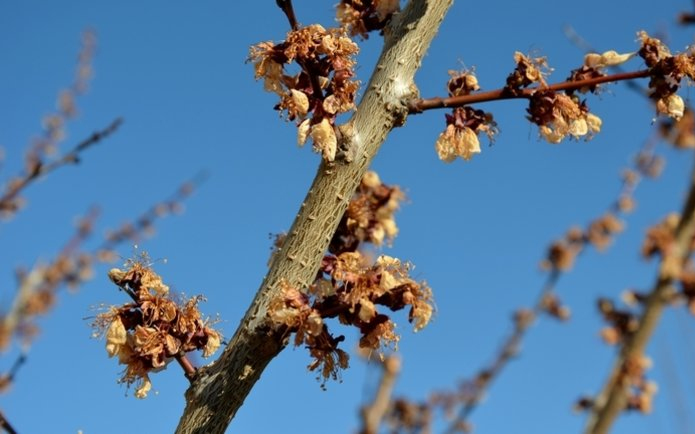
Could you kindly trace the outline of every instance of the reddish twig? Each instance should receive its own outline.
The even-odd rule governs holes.
[[[648,77],[650,74],[650,70],[639,70],[639,71],[619,73],[578,81],[567,81],[549,85],[546,87],[538,87],[523,89],[513,92],[506,87],[491,91],[475,93],[466,95],[447,97],[437,97],[421,99],[416,99],[409,101],[407,105],[410,114],[417,114],[429,109],[448,108],[459,107],[471,104],[498,100],[528,98],[532,97],[535,93],[542,90],[559,91],[577,90],[586,87],[590,87],[605,83],[622,81]]]

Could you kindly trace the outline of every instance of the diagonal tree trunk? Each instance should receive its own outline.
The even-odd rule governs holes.
[[[268,304],[278,293],[278,284],[283,280],[295,287],[307,287],[314,279],[323,256],[351,197],[373,158],[391,130],[404,124],[408,111],[407,101],[418,96],[414,77],[429,46],[453,0],[411,0],[402,12],[395,15],[385,30],[383,50],[355,114],[346,124],[340,127],[341,145],[348,150],[349,161],[344,159],[330,164],[322,163],[281,249],[275,254],[268,273],[229,344],[217,361],[199,371],[186,394],[186,406],[176,433],[223,433],[268,364],[285,346],[284,338],[279,331],[271,329],[266,319]]]

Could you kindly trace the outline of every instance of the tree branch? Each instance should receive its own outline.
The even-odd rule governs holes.
[[[673,278],[660,273],[655,283],[654,288],[644,303],[644,308],[637,330],[627,338],[602,391],[596,399],[591,409],[591,413],[585,429],[585,433],[598,434],[607,433],[620,412],[626,408],[627,398],[627,386],[625,382],[625,366],[631,361],[643,355],[647,345],[656,328],[673,289]],[[695,233],[695,166],[691,175],[689,193],[681,215],[681,219],[675,233],[675,241],[674,250],[670,253],[682,263],[690,256],[692,240]]]
[[[527,88],[513,93],[506,87],[490,91],[450,97],[437,97],[422,99],[414,99],[408,103],[408,107],[410,114],[416,114],[426,110],[441,108],[452,108],[476,103],[487,102],[495,100],[529,98],[538,91],[542,90],[559,91],[576,90],[601,84],[648,77],[651,71],[647,70],[638,70],[640,71],[618,73],[595,78],[577,81],[566,81],[542,87]]]
[[[382,421],[391,403],[391,395],[398,375],[400,371],[400,360],[395,355],[389,355],[381,364],[383,373],[372,403],[363,407],[361,412],[363,423],[363,427],[360,434],[377,434]]]
[[[340,127],[341,145],[349,150],[352,161],[322,162],[313,183],[283,244],[273,258],[270,268],[250,306],[225,351],[215,363],[199,370],[186,394],[187,404],[178,426],[176,433],[223,433],[267,365],[286,345],[282,332],[267,321],[267,313],[269,302],[279,295],[279,284],[283,281],[294,287],[307,287],[314,279],[322,258],[351,197],[380,146],[393,128],[402,125],[408,113],[405,103],[415,97],[416,89],[413,79],[422,59],[453,0],[430,1],[424,0],[411,0],[403,11],[394,17],[385,31],[384,48],[358,108],[350,121]]]

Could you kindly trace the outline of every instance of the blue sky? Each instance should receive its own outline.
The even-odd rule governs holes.
[[[40,131],[40,119],[53,109],[57,92],[71,82],[81,31],[95,28],[99,43],[91,91],[78,101],[80,115],[71,125],[63,150],[122,115],[126,121],[116,135],[85,153],[81,166],[64,168],[27,190],[28,205],[15,220],[2,224],[0,307],[9,305],[15,288],[13,269],[51,258],[70,235],[74,219],[96,203],[103,208],[98,233],[136,216],[203,169],[211,177],[185,205],[185,214],[157,222],[157,236],[139,244],[155,258],[167,258],[156,266],[172,289],[207,296],[204,312],[222,317],[221,329],[230,337],[264,275],[270,244],[268,234],[287,230],[313,177],[320,156],[295,146],[295,130],[271,109],[277,100],[253,80],[253,67],[245,62],[250,44],[284,38],[288,25],[273,1],[255,2],[144,2],[34,1],[0,2],[0,143],[4,148],[3,180],[17,171],[29,139]],[[387,253],[413,262],[416,277],[430,282],[439,309],[431,326],[417,334],[411,333],[403,314],[395,314],[402,334],[403,371],[396,393],[420,399],[432,391],[451,388],[489,361],[510,327],[511,312],[534,301],[545,277],[537,267],[547,244],[573,224],[583,224],[603,213],[619,191],[619,174],[652,131],[653,110],[645,100],[621,85],[610,85],[601,96],[588,99],[591,109],[605,121],[602,132],[592,140],[550,145],[538,139],[537,128],[525,121],[525,103],[518,101],[490,103],[480,107],[493,112],[501,130],[494,145],[471,161],[446,165],[438,160],[433,146],[444,125],[444,111],[434,111],[409,118],[404,128],[393,131],[372,165],[385,182],[402,185],[410,199],[397,216],[401,233]],[[615,354],[597,338],[602,324],[594,304],[597,296],[617,296],[625,287],[650,288],[655,266],[640,259],[639,248],[646,229],[670,211],[679,210],[692,163],[690,152],[658,148],[667,160],[666,172],[659,180],[642,182],[636,194],[637,211],[626,219],[626,230],[606,253],[587,252],[559,285],[560,296],[573,310],[573,319],[565,325],[542,318],[524,342],[522,355],[502,375],[472,419],[479,433],[551,433],[580,431],[585,418],[570,411],[576,397],[599,390]],[[152,377],[157,394],[141,402],[115,383],[121,368],[106,356],[103,343],[90,338],[89,319],[94,305],[124,303],[123,294],[108,282],[105,266],[75,295],[63,291],[56,310],[40,322],[42,330],[11,392],[0,397],[0,407],[20,432],[172,433],[181,412],[186,381],[176,366]],[[483,90],[500,87],[513,66],[512,54],[517,50],[547,56],[555,71],[549,81],[562,80],[584,57],[562,34],[568,23],[600,50],[634,51],[637,30],[668,33],[672,50],[681,50],[692,41],[693,28],[677,28],[674,17],[692,6],[690,1],[602,1],[566,2],[531,0],[522,2],[455,2],[415,79],[423,96],[443,95],[449,70],[475,66]],[[305,349],[288,349],[272,362],[238,414],[229,432],[355,432],[359,404],[371,395],[378,371],[354,358],[341,383],[329,383],[325,392],[306,370],[309,359]],[[649,349],[656,365],[650,373],[661,385],[654,416],[624,416],[615,427],[615,433],[678,432],[678,407],[695,409],[695,322],[681,310],[670,310]],[[333,23],[333,2],[295,2],[301,23]],[[375,35],[362,45],[357,75],[366,82],[380,48],[381,38]],[[16,349],[1,357],[3,371],[13,359]],[[345,329],[348,350],[354,343],[354,331]],[[118,253],[130,257],[133,247],[124,244]]]

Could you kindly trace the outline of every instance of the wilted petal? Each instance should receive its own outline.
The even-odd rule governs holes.
[[[657,111],[660,113],[665,114],[677,120],[683,116],[685,107],[683,100],[679,95],[675,94],[670,95],[661,99],[657,103]]]
[[[148,376],[144,375],[141,385],[136,389],[135,393],[135,397],[141,399],[142,399],[146,398],[149,391],[151,390],[152,384]]]
[[[304,92],[298,91],[294,89],[290,89],[291,94],[291,98],[293,102],[296,109],[296,113],[301,116],[307,115],[309,108],[309,101],[307,96]]]
[[[110,358],[119,353],[120,347],[126,343],[127,337],[126,329],[119,316],[115,316],[114,320],[111,323],[106,333],[106,349]]]
[[[298,146],[303,146],[306,142],[308,135],[310,127],[310,119],[304,119],[306,120],[302,121],[298,127],[297,136],[297,140]]]
[[[332,126],[328,120],[325,118],[318,124],[314,125],[311,129],[310,135],[314,143],[315,150],[322,153],[323,157],[326,161],[334,161],[337,148],[337,138]]]
[[[601,68],[619,65],[627,61],[636,55],[636,52],[620,54],[613,50],[609,50],[600,55],[596,53],[590,53],[585,56],[584,63],[586,66],[594,68]]]

